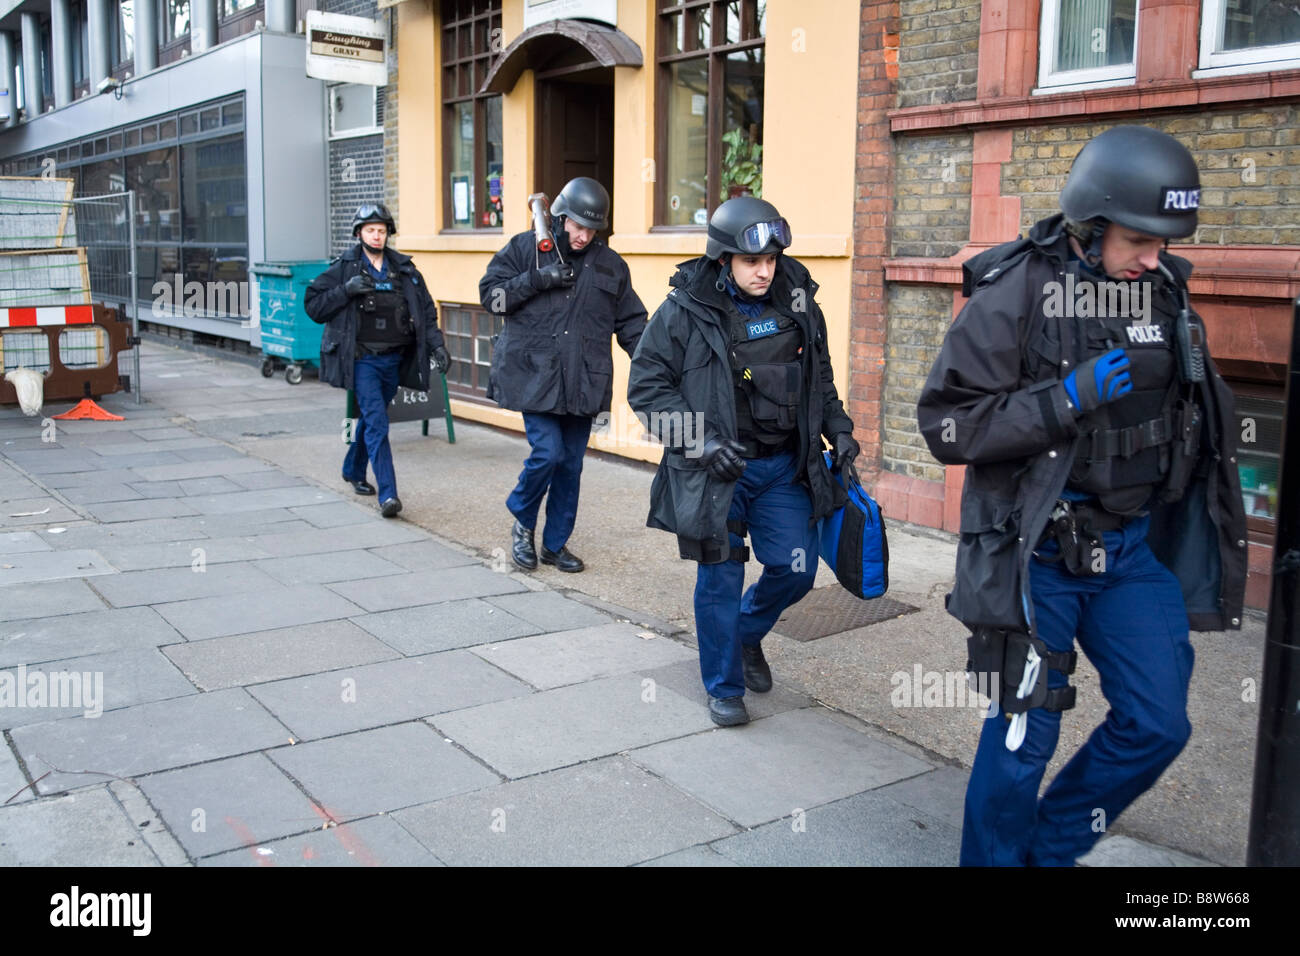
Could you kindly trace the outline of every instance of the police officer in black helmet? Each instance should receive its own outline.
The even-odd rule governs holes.
[[[671,282],[673,288],[652,319],[633,359],[628,401],[666,447],[652,487],[648,526],[677,533],[681,557],[698,561],[695,610],[700,663],[712,721],[724,727],[748,722],[744,691],[770,691],[773,679],[760,643],[782,612],[803,597],[813,585],[819,556],[815,519],[830,513],[846,499],[823,459],[823,437],[832,446],[835,468],[851,468],[859,448],[833,382],[824,318],[814,298],[817,286],[803,265],[783,252],[793,242],[789,225],[772,204],[749,196],[722,202],[709,221],[706,255],[682,264]],[[743,596],[746,533],[764,572]]]
[[[1025,238],[990,250],[966,263],[968,302],[948,334],[919,399],[918,420],[931,451],[943,463],[966,465],[955,585],[947,609],[971,628],[968,667],[995,702],[982,730],[966,797],[961,856],[963,865],[1072,865],[1177,756],[1191,733],[1185,706],[1194,657],[1188,631],[1239,628],[1246,572],[1245,518],[1236,468],[1232,397],[1209,357],[1201,321],[1190,309],[1186,286],[1191,264],[1165,251],[1168,240],[1190,236],[1196,229],[1200,179],[1192,155],[1173,137],[1145,127],[1116,127],[1091,140],[1077,156],[1060,199],[1061,214],[1039,221]],[[1072,707],[1075,639],[1096,668],[1111,711],[1039,799],[1040,782],[1056,746],[1062,711]]]
[[[430,291],[410,258],[386,245],[396,231],[393,217],[382,203],[367,203],[358,208],[352,223],[352,235],[359,241],[313,281],[304,296],[304,309],[315,322],[326,324],[321,343],[321,381],[354,391],[359,413],[343,468],[343,477],[358,495],[377,495],[380,513],[388,519],[402,511],[389,442],[387,407],[400,385],[423,391],[430,389],[430,357],[441,374],[450,366]],[[365,480],[368,459],[374,473],[377,489]]]
[[[583,461],[594,418],[611,408],[613,366],[611,336],[631,355],[644,328],[646,311],[633,288],[627,264],[596,235],[607,227],[610,203],[607,191],[594,179],[579,176],[565,185],[550,207],[555,247],[543,253],[532,230],[515,235],[493,258],[479,286],[483,307],[506,319],[494,346],[487,396],[505,408],[522,412],[531,452],[506,503],[513,517],[511,552],[513,563],[522,570],[534,570],[540,561],[570,574],[583,571],[586,564],[566,547],[576,521]],[[543,497],[546,501],[546,518],[539,555],[534,535]]]

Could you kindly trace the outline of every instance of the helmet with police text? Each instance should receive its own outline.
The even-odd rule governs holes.
[[[384,203],[363,203],[358,209],[354,216],[352,224],[352,234],[355,238],[363,225],[370,223],[383,223],[387,228],[390,237],[396,234],[395,222]]]
[[[1148,235],[1171,239],[1189,236],[1196,232],[1200,190],[1198,169],[1190,152],[1177,139],[1163,132],[1140,126],[1118,126],[1104,132],[1087,143],[1076,157],[1060,197],[1060,206],[1068,220],[1079,225],[1099,218]]]
[[[599,231],[607,228],[610,200],[608,192],[597,180],[587,177],[577,177],[567,183],[553,201],[550,208],[551,217],[566,217],[581,226]]]
[[[738,197],[726,201],[719,205],[710,219],[707,232],[706,257],[717,261],[725,253],[752,255],[778,253],[790,245],[792,237],[788,223],[771,203],[752,197]]]

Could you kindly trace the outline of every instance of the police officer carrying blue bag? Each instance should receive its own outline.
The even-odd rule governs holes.
[[[304,296],[303,308],[312,320],[325,325],[321,345],[321,381],[354,391],[359,414],[342,468],[343,476],[358,495],[376,495],[376,488],[366,481],[367,460],[374,471],[380,514],[390,519],[402,511],[389,440],[388,406],[400,385],[425,392],[430,388],[430,357],[441,375],[451,366],[438,325],[436,308],[426,284],[410,257],[387,247],[387,240],[396,232],[394,220],[383,203],[367,203],[360,206],[353,219],[352,234],[359,241],[311,283]]]
[[[947,610],[972,629],[967,668],[995,704],[984,724],[967,791],[961,854],[962,865],[1072,865],[1179,754],[1191,734],[1186,701],[1194,657],[1188,631],[1240,628],[1246,572],[1246,527],[1235,456],[1232,396],[1207,353],[1203,325],[1188,304],[1189,262],[1164,251],[1167,241],[1196,231],[1200,179],[1193,157],[1174,137],[1143,127],[1116,127],[1096,137],[1078,153],[1060,198],[1062,213],[1036,223],[1026,238],[989,250],[965,264],[970,299],[949,331],[917,404],[919,425],[934,456],[946,464],[967,464],[955,582]],[[1076,639],[1096,669],[1111,711],[1039,798],[1040,783],[1057,744],[1062,710],[1072,707]]]
[[[683,263],[670,282],[673,288],[651,320],[632,360],[628,396],[631,406],[666,448],[652,486],[648,526],[677,533],[681,557],[699,562],[694,600],[700,664],[712,721],[723,727],[747,723],[744,691],[768,692],[773,680],[760,643],[783,611],[811,590],[818,566],[818,519],[846,503],[844,489],[834,481],[823,456],[823,436],[831,442],[835,469],[851,469],[859,448],[833,382],[824,318],[814,298],[817,287],[805,266],[783,252],[793,241],[789,225],[770,202],[745,196],[721,203],[709,221],[705,256]],[[747,533],[764,572],[742,597]]]
[[[539,560],[569,574],[583,571],[586,564],[566,547],[576,521],[584,456],[595,416],[611,409],[613,368],[611,336],[631,355],[644,329],[646,311],[631,284],[629,269],[621,257],[595,235],[608,227],[610,199],[603,185],[587,176],[568,181],[551,205],[554,248],[541,252],[533,229],[516,235],[494,255],[479,286],[483,308],[505,317],[503,328],[494,345],[487,397],[505,408],[522,412],[530,453],[506,504],[513,517],[511,561],[522,570],[535,570]],[[545,497],[546,517],[540,556],[535,541],[535,527]]]

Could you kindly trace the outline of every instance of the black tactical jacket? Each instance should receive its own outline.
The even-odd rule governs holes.
[[[1053,506],[1066,484],[1081,436],[1061,380],[1083,358],[1074,318],[1045,315],[1046,283],[1063,280],[1069,256],[1061,215],[1037,222],[1026,242],[993,249],[973,261],[974,293],[950,329],[921,394],[917,419],[932,453],[942,463],[967,465],[961,508],[961,526],[955,585],[948,602],[949,612],[972,628],[982,626],[1035,633],[1027,568],[1047,524]],[[1198,467],[1184,496],[1177,502],[1154,506],[1148,542],[1154,553],[1179,579],[1193,630],[1240,628],[1247,566],[1246,524],[1237,468],[1232,394],[1208,359],[1206,381],[1197,388],[1196,398],[1205,414]],[[1157,273],[1142,277],[1153,282],[1151,308],[1164,316],[1176,316],[1180,301]],[[1162,252],[1161,260],[1184,284],[1191,271],[1190,262]],[[1007,261],[1006,251],[1015,248],[1021,255]]]
[[[358,309],[359,299],[348,295],[344,288],[347,281],[363,270],[361,245],[358,243],[333,261],[325,272],[312,281],[304,296],[303,307],[310,319],[326,326],[322,334],[320,380],[336,387],[352,389],[357,337],[360,324]],[[392,281],[399,282],[415,329],[415,342],[403,351],[400,378],[400,385],[423,391],[430,388],[430,354],[443,344],[443,336],[437,325],[436,307],[425,283],[410,257],[390,248],[385,248],[387,268]]]
[[[648,526],[677,533],[681,557],[699,561],[705,553],[729,555],[729,540],[726,525],[734,484],[712,477],[698,454],[707,439],[736,437],[735,383],[729,355],[730,332],[727,293],[717,288],[718,263],[703,257],[682,263],[670,283],[674,287],[650,321],[632,362],[627,400],[651,433],[666,445],[652,488]],[[799,479],[809,490],[814,521],[844,504],[844,490],[833,480],[823,458],[822,438],[854,430],[837,394],[827,349],[825,319],[814,298],[818,287],[805,267],[791,256],[781,254],[770,294],[775,309],[798,322],[806,345],[801,356],[804,390],[798,418]],[[698,412],[703,425],[684,428],[681,423]]]
[[[633,289],[627,264],[601,241],[593,241],[586,249],[575,286],[539,291],[532,284],[531,273],[537,263],[533,231],[517,234],[493,257],[480,284],[481,303],[486,310],[506,317],[503,328],[494,345],[487,396],[504,408],[523,412],[565,414],[593,417],[611,408],[613,367],[610,336],[617,335],[620,346],[631,356],[645,327],[646,310]],[[541,253],[541,266],[555,260],[556,252]]]

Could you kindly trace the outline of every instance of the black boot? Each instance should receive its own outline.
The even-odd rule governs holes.
[[[744,684],[750,690],[761,693],[770,691],[772,687],[772,678],[770,668],[766,661],[760,645],[742,646]]]
[[[559,571],[573,573],[582,572],[585,568],[584,562],[565,547],[558,552],[552,552],[543,545],[540,552],[540,556],[542,563],[555,566]]]
[[[525,528],[517,519],[512,529],[512,550],[511,554],[513,562],[519,569],[531,571],[536,569],[538,562],[534,544],[534,530]]]
[[[711,720],[719,726],[736,726],[745,724],[749,722],[749,716],[742,697],[721,698],[709,697],[709,712]]]

